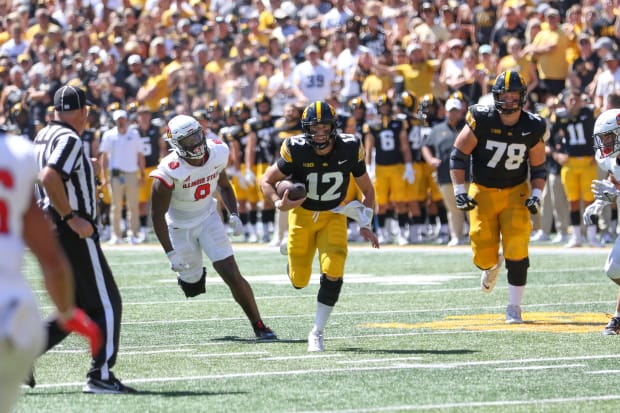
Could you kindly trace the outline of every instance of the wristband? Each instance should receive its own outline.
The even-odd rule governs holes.
[[[274,202],[274,206],[278,209],[282,209],[281,208],[283,201],[280,199],[279,199]]]
[[[73,209],[72,211],[62,217],[61,220],[66,222],[67,221],[75,217],[76,217],[76,213]]]
[[[533,188],[531,192],[531,197],[535,197],[540,199],[542,194],[542,190],[538,188]]]

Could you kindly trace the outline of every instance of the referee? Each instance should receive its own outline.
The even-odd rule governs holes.
[[[83,132],[89,108],[84,89],[63,85],[54,95],[54,119],[38,133],[35,139],[35,152],[40,172],[40,181],[35,190],[39,204],[54,224],[58,238],[71,263],[75,281],[76,304],[86,312],[101,328],[104,344],[92,361],[83,392],[117,394],[136,393],[134,389],[124,385],[115,377],[111,370],[116,361],[119,341],[122,305],[120,294],[100,245],[95,223],[96,215],[96,198],[95,175],[92,161],[85,155],[80,136]],[[50,349],[67,337],[68,333],[62,330],[54,318],[48,321],[48,339],[46,350]],[[32,377],[30,385],[35,385]]]

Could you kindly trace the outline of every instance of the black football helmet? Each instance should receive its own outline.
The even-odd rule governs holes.
[[[421,118],[429,121],[435,118],[438,108],[438,104],[436,100],[433,95],[429,93],[424,95],[420,98],[419,103],[418,113]]]
[[[337,132],[337,122],[335,109],[330,104],[325,101],[315,101],[307,106],[304,110],[301,117],[301,125],[306,139],[308,143],[317,149],[324,149],[334,140]],[[329,132],[328,139],[323,142],[315,142],[315,135],[311,128],[319,124],[330,125],[332,130]]]
[[[389,112],[393,111],[392,110],[393,105],[392,100],[385,94],[383,94],[378,97],[376,102],[375,103],[378,112],[380,112],[383,107],[385,107],[389,108]]]
[[[418,106],[417,97],[413,93],[406,91],[401,93],[399,99],[398,104],[402,111],[408,115],[412,115],[416,114],[418,110]]]
[[[510,114],[521,110],[525,105],[527,97],[527,86],[522,76],[516,71],[512,70],[510,71],[506,71],[497,76],[497,77],[492,88],[492,92],[494,99],[495,107],[498,112],[504,114]],[[506,102],[502,100],[501,95],[508,92],[519,92],[519,101],[517,107],[506,107]]]
[[[255,106],[256,112],[261,115],[266,115],[270,113],[271,111],[271,100],[268,96],[263,93],[259,93],[256,97],[254,102]]]
[[[245,102],[242,101],[237,103],[232,107],[232,112],[239,122],[239,120],[243,121],[247,120],[247,119],[251,113],[251,110]],[[245,117],[242,115],[246,115]]]
[[[361,109],[365,111],[366,107],[365,102],[359,97],[349,99],[348,106],[352,114],[355,109]]]

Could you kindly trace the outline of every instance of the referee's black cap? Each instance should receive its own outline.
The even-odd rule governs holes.
[[[83,108],[87,106],[92,106],[91,102],[87,100],[85,92],[82,88],[73,86],[67,86],[62,87],[55,92],[54,99],[54,109],[59,112],[71,111]]]

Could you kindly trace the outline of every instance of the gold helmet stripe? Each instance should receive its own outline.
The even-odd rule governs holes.
[[[315,105],[316,109],[317,123],[321,123],[321,116],[322,112],[321,107],[321,101],[317,101]]]
[[[505,84],[504,88],[506,92],[507,91],[509,90],[510,80],[511,71],[507,71],[505,77]]]

